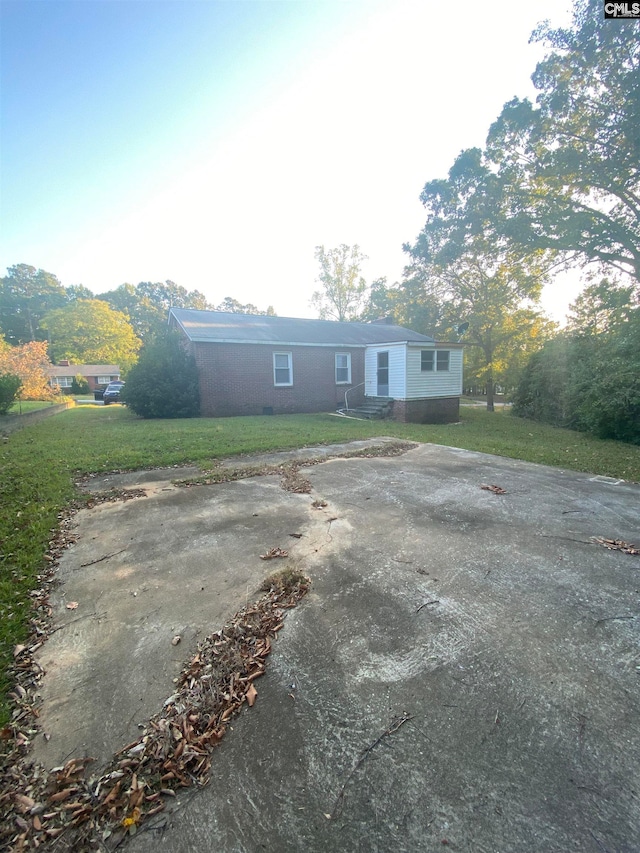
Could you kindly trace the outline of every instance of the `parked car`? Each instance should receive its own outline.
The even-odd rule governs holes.
[[[104,391],[102,398],[105,406],[110,403],[119,402],[120,398],[120,392],[125,383],[121,381],[114,381],[109,384]]]

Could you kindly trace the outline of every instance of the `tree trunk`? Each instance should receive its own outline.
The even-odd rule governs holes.
[[[494,385],[492,373],[490,371],[487,381],[486,385],[487,407],[487,411],[494,412]]]
[[[494,412],[494,381],[492,364],[493,360],[493,351],[491,329],[489,329],[487,333],[487,338],[484,350],[488,370],[487,371],[486,391],[487,393],[487,412]]]

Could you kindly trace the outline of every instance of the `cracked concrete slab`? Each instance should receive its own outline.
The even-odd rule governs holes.
[[[35,758],[50,766],[72,756],[94,755],[99,765],[137,736],[138,726],[162,706],[182,665],[203,638],[249,600],[270,568],[258,555],[281,546],[314,583],[306,599],[288,615],[259,686],[258,702],[239,716],[214,754],[211,782],[205,789],[180,795],[175,808],[149,821],[129,842],[134,851],[329,851],[506,851],[634,851],[640,834],[640,647],[640,558],[595,545],[592,536],[640,542],[640,487],[467,451],[423,444],[395,458],[332,459],[304,470],[314,489],[310,495],[284,492],[276,475],[184,489],[170,483],[176,471],[113,476],[91,488],[145,487],[148,496],[86,509],[77,516],[78,541],[62,557],[54,605],[57,630],[41,650],[44,737],[36,739]],[[479,488],[496,483],[507,492],[501,496]]]

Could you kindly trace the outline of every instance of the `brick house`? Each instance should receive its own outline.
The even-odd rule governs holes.
[[[437,343],[433,338],[385,322],[355,323],[172,308],[169,315],[169,325],[184,334],[187,348],[195,358],[200,378],[201,415],[212,417],[243,415],[297,413],[354,409],[374,401],[385,401],[394,419],[410,422],[435,423],[457,421],[462,387],[462,345]]]
[[[98,388],[103,388],[111,382],[120,379],[120,368],[116,365],[102,365],[72,364],[67,360],[62,360],[56,365],[48,368],[49,383],[53,388],[70,389],[74,378],[80,374],[88,383],[91,393]]]

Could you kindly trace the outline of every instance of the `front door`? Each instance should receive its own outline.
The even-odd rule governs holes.
[[[377,396],[384,397],[389,396],[389,352],[387,351],[377,352]]]

